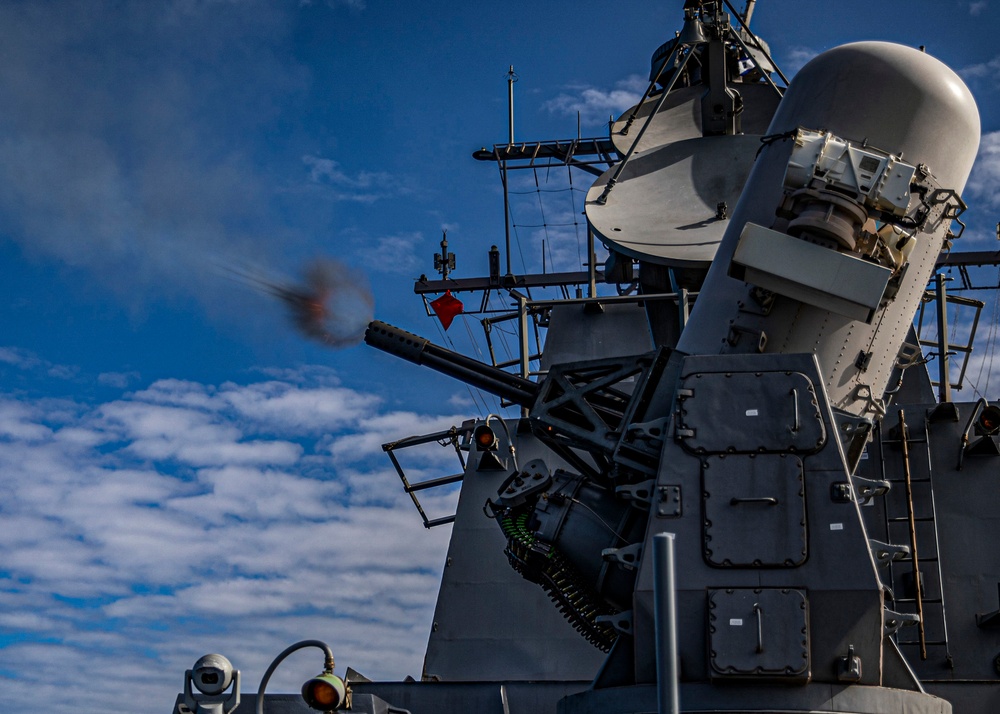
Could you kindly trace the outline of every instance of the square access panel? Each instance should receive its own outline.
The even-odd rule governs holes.
[[[770,588],[729,588],[709,590],[709,645],[710,671],[713,678],[775,678],[788,681],[807,682],[811,677],[807,594],[802,590]]]
[[[797,456],[784,454],[733,454],[705,458],[702,463],[703,517],[703,556],[708,564],[717,567],[760,567],[787,568],[801,566],[808,558],[808,550],[803,463]]]

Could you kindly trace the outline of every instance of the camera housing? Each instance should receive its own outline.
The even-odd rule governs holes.
[[[184,702],[179,707],[180,714],[230,714],[238,707],[240,699],[239,683],[240,674],[225,656],[218,654],[207,654],[198,659],[192,668],[185,672]],[[192,685],[202,696],[197,698],[192,691]],[[233,691],[227,694],[231,686]]]
[[[195,687],[202,693],[209,696],[216,696],[228,689],[233,679],[233,666],[227,658],[219,654],[206,654],[197,661],[192,669],[192,680]]]

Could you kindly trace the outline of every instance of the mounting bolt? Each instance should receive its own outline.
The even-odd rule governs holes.
[[[862,665],[861,660],[855,653],[854,645],[849,645],[847,656],[839,658],[838,663],[838,680],[842,682],[859,682],[862,676]]]

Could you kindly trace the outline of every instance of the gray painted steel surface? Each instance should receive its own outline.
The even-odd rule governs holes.
[[[722,203],[731,208],[736,205],[760,144],[760,137],[756,135],[698,137],[672,143],[646,152],[632,159],[603,205],[598,200],[617,168],[608,169],[594,184],[586,196],[586,215],[595,232],[606,245],[626,255],[646,261],[668,265],[706,267],[711,263],[728,223],[727,219],[717,217],[718,205]]]
[[[702,85],[675,89],[655,116],[636,150],[640,154],[671,143],[702,136],[702,107],[700,99],[705,90]],[[764,134],[771,121],[780,99],[775,91],[765,84],[733,83],[733,87],[741,94],[745,109],[741,116],[742,131],[751,136]],[[623,155],[631,148],[638,133],[638,128],[648,117],[659,100],[658,95],[645,100],[639,108],[632,126],[627,134],[621,133],[635,107],[630,108],[611,125],[610,137],[616,149]]]

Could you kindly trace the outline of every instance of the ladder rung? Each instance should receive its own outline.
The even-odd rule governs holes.
[[[899,604],[915,603],[917,599],[913,598],[897,598],[893,600],[894,603]],[[941,604],[943,601],[939,598],[922,598],[922,604]]]
[[[928,516],[926,517],[915,517],[913,520],[916,522],[932,522],[935,520],[933,516]],[[894,517],[887,520],[892,523],[901,522],[908,522],[910,518],[906,517]]]

